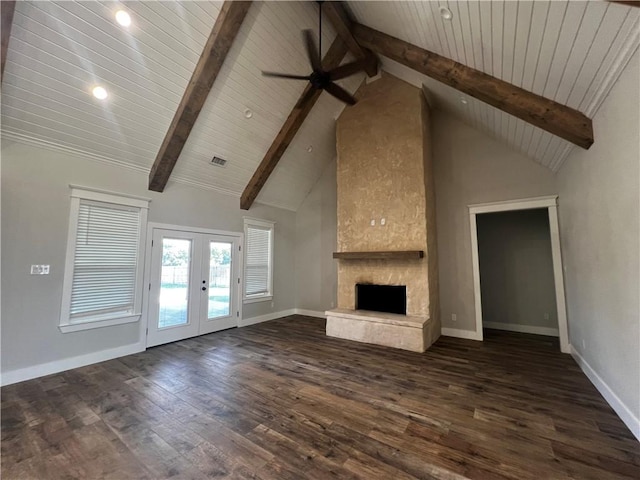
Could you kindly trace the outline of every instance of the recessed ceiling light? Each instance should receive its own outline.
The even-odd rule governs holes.
[[[251,110],[249,109],[245,109],[244,114],[245,118],[249,119],[252,118],[253,114]]]
[[[93,88],[92,93],[94,97],[100,100],[104,100],[108,97],[108,93],[106,89],[101,86],[97,86]]]
[[[131,18],[128,12],[124,10],[120,10],[116,12],[115,17],[117,22],[122,26],[127,27],[131,25]]]
[[[446,7],[440,7],[440,9],[439,9],[441,17],[446,20],[451,20],[453,15],[452,16],[452,12]]]
[[[307,149],[307,152],[311,153],[313,150],[313,146],[311,145],[309,145]]]
[[[463,96],[460,100],[462,104],[466,105],[467,103],[468,105],[468,102]]]

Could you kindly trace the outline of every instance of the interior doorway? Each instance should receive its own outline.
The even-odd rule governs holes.
[[[525,210],[485,213],[476,216],[478,242],[483,328],[558,337],[559,333],[556,315],[556,305],[548,214],[546,209],[529,209]]]
[[[548,223],[548,231],[551,253],[553,288],[553,293],[555,297],[555,312],[546,312],[541,313],[543,322],[545,313],[551,318],[552,314],[557,320],[557,335],[560,341],[560,350],[565,353],[570,353],[564,292],[564,281],[562,273],[562,261],[560,249],[560,239],[558,227],[557,204],[557,197],[554,196],[475,205],[469,206],[469,211],[471,231],[471,244],[476,320],[476,328],[475,337],[478,341],[483,339],[483,320],[484,316],[481,277],[481,271],[478,238],[478,216],[490,213],[523,211],[528,210],[542,210],[547,217]],[[545,326],[541,324],[538,333],[548,334],[551,330],[544,330]],[[488,312],[486,314],[495,315],[495,311]],[[494,316],[489,322],[496,320]]]
[[[239,288],[241,283],[240,252],[241,233],[184,230],[180,227],[169,228],[151,227],[151,251],[149,263],[147,318],[147,347],[154,346],[238,326],[240,315],[240,301]]]

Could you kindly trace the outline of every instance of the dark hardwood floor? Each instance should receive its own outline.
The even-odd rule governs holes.
[[[264,479],[461,479],[583,479],[640,478],[639,444],[568,355],[560,354],[556,339],[488,330],[484,343],[443,337],[424,355],[324,337],[324,320],[296,316],[244,328],[234,329],[155,348],[138,354],[2,388],[2,479],[70,479],[253,478]]]

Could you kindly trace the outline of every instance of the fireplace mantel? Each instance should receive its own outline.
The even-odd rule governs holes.
[[[353,252],[333,252],[333,258],[338,259],[365,260],[376,259],[420,259],[424,257],[424,250],[410,250],[408,251],[375,251]]]

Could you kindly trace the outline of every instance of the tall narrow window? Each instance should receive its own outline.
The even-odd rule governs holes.
[[[264,301],[272,299],[273,253],[273,244],[274,226],[273,222],[264,221],[245,218],[245,276],[244,295],[245,303],[249,303],[255,301]]]
[[[141,247],[146,224],[148,201],[101,192],[72,188],[71,210],[60,328],[64,332],[137,321],[141,314],[141,284],[142,266]]]

